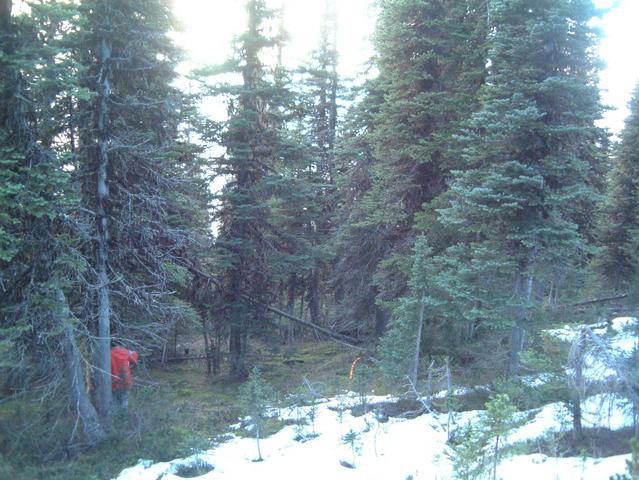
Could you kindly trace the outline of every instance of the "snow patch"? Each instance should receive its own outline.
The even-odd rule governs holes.
[[[383,423],[378,422],[372,412],[354,418],[344,407],[345,403],[352,409],[362,398],[348,395],[332,398],[317,406],[314,424],[317,436],[299,442],[299,426],[286,426],[277,433],[260,441],[264,462],[255,462],[257,452],[254,439],[234,436],[216,448],[201,454],[168,462],[152,464],[148,461],[140,461],[136,466],[123,470],[116,480],[175,480],[182,478],[175,474],[182,468],[202,464],[213,466],[213,470],[197,478],[203,480],[243,480],[247,478],[277,478],[281,480],[296,480],[302,477],[313,479],[403,479],[411,476],[415,479],[452,479],[452,451],[446,443],[447,433],[444,427],[446,414],[425,414],[411,420],[392,418]],[[600,479],[624,471],[626,455],[602,459],[552,458],[541,455],[524,455],[505,460],[498,470],[499,478],[527,478]],[[627,401],[618,395],[603,394],[587,398],[582,405],[584,427],[603,427],[615,430],[632,425],[632,416]],[[508,445],[539,438],[552,432],[569,431],[569,425],[559,423],[558,418],[569,418],[564,404],[554,402],[539,409],[519,413],[521,418],[533,417],[528,422],[514,431],[505,440]],[[478,421],[483,411],[455,413],[455,428]],[[343,443],[343,437],[349,430],[357,433],[354,457],[350,446]],[[279,410],[279,418],[297,418],[288,408]],[[371,403],[394,400],[387,397],[365,397]],[[345,468],[344,464],[353,464],[355,468]]]
[[[257,451],[254,439],[230,435],[230,439],[211,450],[181,459],[154,464],[146,459],[122,471],[116,480],[177,480],[181,469],[207,464],[215,469],[196,478],[203,480],[244,480],[248,478],[276,478],[280,480],[315,479],[404,479],[410,476],[414,479],[452,479],[452,449],[446,444],[448,414],[428,413],[413,419],[390,418],[381,423],[373,411],[354,417],[351,410],[364,404],[376,404],[398,400],[390,396],[363,396],[349,392],[332,398],[317,398],[314,405],[297,405],[287,408],[269,410],[269,415],[285,420],[294,420],[299,424],[286,426],[277,433],[260,441],[264,461],[255,462]],[[623,455],[605,458],[556,458],[537,454],[514,456],[503,461],[498,468],[498,478],[523,480],[530,479],[594,480],[603,479],[625,471],[625,462],[631,455]],[[524,424],[510,433],[504,440],[509,445],[535,440],[555,432],[570,431],[570,415],[564,403],[552,403],[538,409],[518,413]],[[632,407],[621,395],[607,393],[592,396],[582,401],[582,423],[584,427],[617,430],[632,426]],[[637,328],[638,320],[633,317],[618,317],[609,322],[588,325],[592,331],[606,340],[617,357],[630,355],[636,349],[636,339],[632,331]],[[612,378],[617,374],[596,355],[585,356],[584,375],[592,379]],[[453,413],[452,430],[478,422],[484,411]],[[576,338],[583,326],[567,325],[561,328],[547,331],[550,336],[569,342]],[[529,386],[540,387],[549,380],[549,375],[525,378]],[[475,390],[459,388],[454,390],[454,395],[465,395]],[[349,432],[354,432],[354,441],[347,445],[343,437]],[[434,398],[445,398],[448,392],[439,392]],[[232,426],[235,431],[243,427],[241,422]]]

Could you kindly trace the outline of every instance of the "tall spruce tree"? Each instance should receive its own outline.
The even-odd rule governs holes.
[[[31,13],[14,20],[10,0],[0,3],[0,135],[2,171],[0,175],[0,276],[2,280],[0,336],[0,367],[6,375],[7,387],[29,397],[40,397],[43,408],[34,413],[51,409],[61,411],[69,406],[83,427],[87,444],[94,445],[104,434],[104,429],[89,398],[85,384],[82,357],[78,335],[82,330],[70,307],[68,296],[73,293],[73,284],[84,271],[85,259],[77,254],[79,245],[73,235],[79,230],[73,215],[77,207],[77,191],[71,188],[68,151],[59,137],[66,128],[59,115],[61,105],[77,96],[80,89],[74,75],[79,70],[69,53],[75,25],[68,20],[78,15],[76,6],[46,2],[32,6]],[[56,448],[60,443],[60,425],[31,443],[44,451]],[[63,423],[61,428],[70,430],[75,427]],[[29,424],[39,423],[30,417]]]
[[[378,262],[387,252],[387,247],[374,224],[364,221],[368,212],[362,205],[362,200],[371,188],[374,159],[372,135],[376,127],[374,118],[383,100],[384,93],[380,88],[378,79],[367,81],[361,90],[362,98],[350,108],[344,119],[342,131],[336,147],[336,184],[335,207],[332,218],[334,232],[331,238],[335,252],[335,258],[333,262],[331,288],[334,296],[336,316],[334,320],[341,331],[348,331],[360,337],[372,333],[381,334],[385,324],[385,314],[376,302],[377,290],[372,280]]]
[[[374,39],[377,55],[374,62],[379,69],[376,87],[383,99],[371,116],[372,126],[369,135],[374,161],[370,169],[371,185],[358,203],[360,217],[350,228],[349,241],[363,246],[359,256],[366,258],[368,301],[375,299],[388,305],[406,292],[410,269],[410,256],[416,235],[415,222],[424,205],[430,203],[445,191],[451,169],[459,164],[452,137],[459,131],[459,124],[477,107],[477,91],[483,80],[485,67],[485,12],[482,2],[463,0],[382,1]],[[374,240],[379,248],[369,247]]]
[[[489,328],[509,327],[511,331],[508,371],[512,376],[518,372],[518,359],[533,313],[551,288],[555,288],[584,263],[587,252],[585,211],[591,211],[596,192],[593,180],[600,172],[605,134],[593,124],[601,112],[597,87],[597,62],[592,51],[597,35],[589,23],[595,13],[591,0],[543,0],[535,3],[519,0],[490,1],[490,28],[489,75],[482,93],[482,108],[470,118],[462,138],[464,169],[456,171],[451,186],[450,206],[440,211],[441,223],[457,228],[462,241],[451,247],[437,261],[445,267],[438,281],[447,285],[459,313],[470,325],[480,323]]]
[[[337,129],[338,93],[339,89],[337,68],[338,64],[337,41],[337,21],[336,8],[334,0],[325,0],[324,11],[321,21],[319,44],[317,49],[312,55],[312,63],[305,68],[307,74],[306,83],[310,90],[311,115],[309,121],[311,128],[311,138],[318,157],[316,169],[328,184],[334,184],[334,151]]]
[[[236,55],[224,65],[223,71],[241,74],[241,85],[222,85],[213,93],[229,95],[229,120],[224,124],[219,140],[227,153],[217,161],[217,174],[226,178],[226,183],[218,196],[219,206],[216,216],[219,226],[216,249],[223,279],[222,288],[225,322],[228,326],[230,375],[237,378],[247,378],[247,345],[249,334],[263,327],[266,313],[261,305],[268,304],[271,299],[268,262],[270,244],[265,240],[272,224],[270,199],[275,187],[283,179],[274,171],[280,144],[276,126],[281,125],[279,105],[283,89],[261,61],[265,50],[277,46],[280,40],[277,34],[271,34],[268,27],[273,28],[275,11],[268,9],[264,0],[247,0],[247,29],[237,38]]]
[[[331,218],[333,213],[335,196],[335,144],[337,131],[338,97],[338,86],[337,23],[336,7],[333,0],[326,0],[320,28],[319,46],[312,56],[312,62],[306,69],[306,86],[310,90],[307,94],[310,106],[308,121],[310,125],[309,139],[314,160],[307,173],[314,193],[315,213],[308,228],[312,232],[311,247],[312,267],[308,276],[307,293],[310,318],[313,323],[319,323],[322,298],[326,292],[322,285],[326,284],[330,254],[327,244],[331,228]]]
[[[602,250],[595,259],[596,268],[615,290],[627,287],[636,281],[636,275],[639,268],[638,258],[639,212],[639,83],[635,89],[629,105],[631,115],[626,119],[625,127],[621,134],[621,139],[613,158],[613,166],[607,187],[607,197],[600,210],[598,218]]]
[[[190,148],[180,137],[178,125],[183,119],[184,104],[181,93],[171,85],[176,76],[175,67],[181,55],[169,36],[175,24],[169,1],[87,0],[81,4],[87,18],[85,50],[81,55],[89,73],[85,83],[94,93],[92,100],[79,106],[80,141],[78,164],[85,210],[95,212],[94,223],[93,267],[96,287],[82,290],[89,300],[85,303],[94,307],[96,343],[94,349],[98,405],[101,415],[108,416],[110,409],[111,383],[109,354],[111,337],[129,339],[146,348],[153,348],[177,319],[193,312],[172,293],[176,281],[189,275],[183,270],[184,254],[195,231],[184,221],[192,217],[189,196],[194,190],[186,186],[188,182],[201,183],[196,162]]]

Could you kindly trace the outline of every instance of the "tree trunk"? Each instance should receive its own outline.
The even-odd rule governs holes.
[[[213,374],[216,375],[220,373],[222,358],[221,346],[223,343],[224,336],[224,332],[221,323],[217,322],[214,329],[214,341],[212,341],[213,349]]]
[[[420,352],[422,333],[424,320],[425,306],[424,298],[422,298],[420,304],[420,309],[418,321],[418,325],[417,332],[414,355],[413,364],[413,369],[411,378],[413,385],[417,386],[417,382],[419,366],[420,356]]]
[[[60,317],[56,323],[63,326],[63,333],[62,344],[69,383],[69,389],[75,410],[82,423],[86,439],[90,446],[94,446],[103,438],[105,433],[100,421],[96,410],[90,400],[87,392],[82,365],[81,355],[77,346],[70,320],[70,312],[67,301],[61,289],[56,289],[55,293]]]
[[[453,418],[453,414],[452,403],[450,399],[452,392],[452,384],[450,364],[449,357],[446,357],[445,364],[446,373],[447,391],[447,398],[446,402],[447,406],[447,425],[446,429],[447,433],[447,441],[451,441],[451,426]]]
[[[525,343],[526,335],[524,324],[528,316],[527,309],[532,298],[533,278],[529,276],[526,280],[525,292],[522,292],[523,288],[524,277],[520,275],[516,283],[515,290],[515,295],[520,298],[525,298],[526,302],[526,306],[518,316],[516,325],[514,325],[511,332],[509,356],[507,372],[508,379],[519,375],[520,367],[520,353],[522,352]]]
[[[338,88],[337,57],[337,19],[336,10],[334,2],[326,2],[326,9],[327,35],[332,33],[332,39],[327,43],[330,43],[330,70],[328,109],[328,126],[327,145],[328,149],[327,162],[327,171],[329,184],[333,185],[335,180],[334,175],[334,150],[337,126],[337,92]]]
[[[573,344],[571,348],[569,363],[574,370],[575,374],[574,378],[573,391],[571,397],[571,406],[573,417],[573,434],[576,441],[583,439],[582,416],[581,403],[584,391],[583,363],[586,338],[586,331],[582,330]]]
[[[102,33],[98,41],[99,64],[98,85],[99,96],[96,107],[97,159],[97,243],[96,268],[98,279],[98,328],[97,349],[98,367],[97,384],[97,399],[98,411],[103,418],[109,417],[112,400],[110,363],[110,346],[111,334],[110,323],[111,313],[109,293],[108,264],[108,244],[109,238],[108,215],[108,199],[109,195],[108,182],[108,167],[109,163],[108,150],[109,135],[107,126],[108,120],[108,99],[110,95],[111,59],[111,43]]]
[[[499,435],[497,435],[495,441],[493,463],[492,476],[493,480],[497,480],[497,470],[499,454],[499,439],[500,439]]]
[[[315,324],[319,324],[320,313],[319,292],[319,266],[316,265],[316,267],[311,273],[308,284],[308,300],[310,319],[311,323]]]
[[[526,333],[524,328],[518,324],[512,327],[510,339],[510,347],[507,372],[508,378],[513,378],[519,375],[520,367],[520,354],[523,349]]]
[[[207,363],[207,372],[209,375],[212,374],[212,350],[209,339],[209,330],[208,325],[209,321],[204,315],[202,318],[203,333],[203,337],[205,346],[206,359]]]
[[[246,342],[247,336],[246,327],[241,325],[232,325],[230,329],[229,342],[229,350],[230,376],[235,379],[243,380],[248,378],[248,370],[246,366]]]
[[[300,280],[300,284],[302,285],[302,293],[300,297],[299,318],[303,319],[304,317],[305,303],[305,298],[303,292],[304,292],[303,287],[304,289],[304,280],[303,276]]]
[[[296,289],[297,281],[295,273],[292,273],[290,278],[288,296],[287,311],[294,312]],[[295,324],[289,320],[287,330],[288,334],[287,337],[287,341],[288,345],[293,345],[295,341]]]

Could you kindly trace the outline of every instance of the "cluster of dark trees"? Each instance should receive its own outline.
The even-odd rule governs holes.
[[[377,74],[353,91],[337,75],[335,3],[327,0],[318,46],[304,67],[291,71],[280,61],[286,38],[277,16],[264,0],[246,0],[247,24],[226,64],[197,71],[201,86],[196,99],[175,88],[175,68],[182,57],[169,36],[176,26],[168,0],[84,0],[77,2],[35,1],[27,12],[12,12],[12,0],[0,0],[0,366],[4,380],[2,398],[39,397],[50,422],[50,409],[70,410],[84,427],[83,442],[95,444],[108,428],[111,405],[109,350],[114,338],[150,356],[160,357],[177,325],[195,325],[204,335],[210,368],[216,372],[225,357],[231,376],[246,378],[250,340],[290,343],[309,333],[346,342],[380,342],[380,354],[398,365],[412,361],[415,341],[422,352],[460,358],[485,338],[501,337],[505,360],[499,367],[517,375],[519,354],[538,319],[589,291],[625,292],[633,286],[637,272],[639,92],[635,92],[631,115],[618,145],[611,148],[607,132],[595,124],[603,111],[598,90],[597,32],[590,21],[597,13],[589,0],[380,0],[372,64]],[[198,115],[194,104],[211,95],[227,100],[228,120],[219,123]],[[223,146],[223,155],[211,158],[204,147]],[[215,177],[223,178],[223,187],[214,193],[209,186]]]

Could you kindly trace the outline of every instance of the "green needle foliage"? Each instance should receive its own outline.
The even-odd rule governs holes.
[[[613,166],[607,187],[607,195],[599,212],[600,239],[602,250],[595,259],[595,268],[610,283],[611,287],[617,290],[631,286],[637,281],[639,242],[639,87],[639,83],[635,89],[630,104],[630,116],[626,119],[625,127],[621,134],[621,140],[613,156]]]
[[[355,462],[356,454],[359,450],[361,437],[360,433],[355,431],[351,429],[347,433],[342,436],[341,440],[342,444],[346,445],[350,448],[352,457],[352,463],[348,466],[351,468],[355,468],[356,464]]]
[[[236,378],[245,378],[249,375],[246,360],[249,334],[262,331],[267,319],[265,310],[247,298],[266,304],[271,302],[269,288],[273,273],[270,264],[273,244],[268,237],[275,229],[273,217],[273,200],[278,188],[286,183],[286,176],[280,176],[278,170],[284,144],[279,129],[282,124],[287,92],[282,83],[284,72],[277,73],[263,63],[263,55],[275,51],[284,39],[278,34],[271,35],[265,25],[275,21],[275,12],[268,8],[264,0],[246,0],[247,23],[245,31],[237,38],[234,56],[221,67],[203,71],[201,75],[235,73],[242,82],[238,84],[227,83],[216,86],[210,93],[228,98],[228,120],[219,124],[207,124],[204,133],[205,138],[219,143],[225,150],[225,154],[217,159],[214,166],[216,174],[225,179],[225,184],[216,196],[218,204],[215,214],[219,229],[215,244],[216,258],[222,278],[224,322],[229,334],[230,368],[231,375]]]
[[[250,425],[252,426],[256,441],[258,456],[257,461],[263,461],[260,446],[260,441],[267,409],[275,403],[276,395],[272,386],[267,382],[263,378],[259,367],[255,366],[251,371],[247,381],[240,387],[239,398],[243,412],[250,417]]]
[[[517,424],[515,417],[517,410],[506,394],[497,394],[492,396],[486,404],[486,410],[476,425],[468,425],[464,430],[458,442],[454,447],[455,455],[454,464],[455,478],[466,480],[485,478],[496,479],[497,466],[503,457],[503,439]]]
[[[345,279],[343,306],[349,314],[368,322],[381,334],[388,315],[386,308],[406,292],[410,271],[410,256],[416,236],[415,222],[424,204],[432,201],[445,191],[451,169],[459,163],[454,140],[461,121],[477,108],[477,92],[485,73],[485,20],[480,2],[461,0],[411,0],[381,2],[378,21],[373,39],[377,54],[374,61],[380,75],[367,86],[367,98],[353,111],[354,119],[360,123],[356,136],[347,142],[359,142],[357,155],[344,151],[350,164],[359,202],[349,207],[347,223],[339,231],[339,255],[338,274],[354,280]],[[374,308],[374,300],[381,308]]]
[[[439,222],[457,230],[457,243],[433,260],[443,268],[437,283],[446,285],[448,294],[452,296],[464,321],[491,329],[511,328],[512,333],[508,371],[515,375],[518,370],[518,352],[522,349],[525,329],[530,327],[540,300],[558,288],[568,290],[579,280],[578,274],[591,251],[592,213],[597,196],[605,142],[604,132],[593,123],[602,113],[596,84],[597,62],[591,53],[596,34],[589,22],[595,13],[591,1],[541,1],[532,6],[526,1],[490,1],[489,73],[481,92],[481,108],[471,116],[459,138],[462,149],[463,168],[454,171],[448,195],[449,205],[439,210]]]

